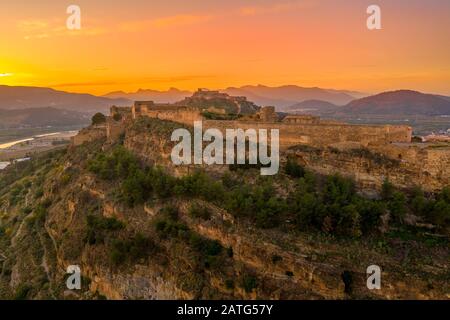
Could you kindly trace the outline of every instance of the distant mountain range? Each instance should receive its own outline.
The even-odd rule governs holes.
[[[300,113],[309,113],[321,115],[334,115],[338,116],[347,115],[380,115],[403,116],[419,115],[426,116],[431,116],[450,115],[450,97],[421,93],[416,91],[406,90],[400,90],[396,91],[386,92],[375,95],[354,100],[343,106],[339,106],[326,101],[318,100],[307,100],[293,105],[287,108],[286,111]]]
[[[261,106],[276,106],[278,110],[283,110],[287,107],[299,102],[312,99],[327,101],[334,104],[343,105],[357,98],[363,97],[368,95],[362,93],[350,91],[318,88],[309,88],[293,85],[289,85],[276,87],[272,87],[261,85],[249,85],[240,87],[230,87],[219,90],[232,96],[245,96],[249,100]],[[123,98],[131,100],[152,100],[156,102],[175,102],[192,95],[193,92],[180,90],[172,88],[167,91],[146,90],[140,89],[136,92],[126,93],[121,91],[108,93],[102,97],[110,98]]]
[[[140,89],[135,92],[131,92],[127,93],[122,91],[117,91],[109,93],[103,96],[103,97],[111,99],[126,99],[134,101],[145,101],[149,100],[158,103],[173,103],[182,100],[187,97],[191,96],[193,93],[189,91],[180,90],[175,88],[171,88],[167,91],[162,91],[147,89]]]
[[[23,109],[49,107],[91,113],[100,111],[105,113],[111,105],[129,105],[131,101],[123,98],[113,99],[104,97],[100,97],[89,94],[70,93],[56,90],[49,88],[16,86],[10,86],[0,85],[0,109]]]
[[[291,85],[276,87],[271,87],[260,85],[255,86],[245,86],[237,88],[230,87],[222,91],[232,95],[241,96],[245,96],[250,100],[259,105],[272,105],[276,106],[278,110],[283,111],[288,107],[300,102],[307,100],[321,100],[338,105],[344,105],[357,98],[365,96],[365,94],[341,90],[314,88],[308,88]]]
[[[358,114],[373,115],[422,115],[427,116],[450,115],[450,97],[439,95],[427,94],[409,90],[403,90],[386,92],[371,96],[365,96],[365,94],[351,91],[315,88],[307,88],[291,85],[272,87],[258,85],[256,86],[230,87],[220,91],[233,96],[245,96],[249,101],[261,106],[273,105],[277,107],[277,111],[308,113],[338,117]],[[85,123],[96,112],[107,113],[110,106],[115,105],[121,106],[130,105],[136,100],[152,100],[156,102],[176,102],[185,101],[186,97],[192,96],[192,92],[172,88],[167,91],[147,90],[141,89],[133,93],[113,92],[101,97],[89,94],[69,93],[48,88],[30,87],[16,87],[0,85],[0,126],[5,127],[28,125],[51,125],[57,123],[63,123],[67,125]],[[17,110],[17,112],[5,112],[8,111]]]

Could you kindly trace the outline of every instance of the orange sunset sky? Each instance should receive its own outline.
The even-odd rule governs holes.
[[[222,1],[208,0],[129,0],[125,1],[111,0],[0,0],[0,84],[50,87],[60,90],[101,94],[117,90],[134,91],[139,88],[166,89],[173,87],[192,90],[198,87],[221,88],[248,84],[317,86],[327,88],[356,90],[371,93],[395,89],[410,89],[450,95],[450,1],[446,0],[297,0]],[[78,31],[70,31],[66,29],[67,8],[71,3],[81,6],[82,28]],[[378,4],[382,11],[382,30],[369,31],[366,26],[367,8],[371,4]]]

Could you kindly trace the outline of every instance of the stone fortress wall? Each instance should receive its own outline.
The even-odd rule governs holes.
[[[73,146],[77,146],[81,145],[86,142],[88,142],[102,138],[104,138],[107,134],[107,125],[102,124],[104,125],[97,125],[86,128],[83,129],[79,131],[77,135],[71,137],[71,145]]]
[[[193,122],[202,120],[203,118],[199,109],[190,107],[174,105],[170,104],[157,104],[151,101],[136,101],[132,108],[132,118],[135,119],[141,116],[145,116],[153,118],[172,121],[188,125],[193,125]]]
[[[263,107],[257,114],[243,117],[237,120],[209,120],[204,118],[199,109],[190,107],[167,104],[156,104],[151,101],[147,102],[137,101],[132,108],[132,119],[143,116],[176,122],[192,126],[194,121],[202,121],[204,129],[215,128],[222,130],[239,128],[244,129],[279,129],[280,147],[285,148],[299,144],[330,145],[341,142],[357,142],[364,146],[386,144],[396,142],[411,142],[412,128],[408,126],[376,125],[355,125],[331,121],[322,122],[319,117],[309,116],[288,116],[280,121],[273,107]]]

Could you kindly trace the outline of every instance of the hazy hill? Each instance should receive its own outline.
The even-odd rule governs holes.
[[[145,101],[149,100],[158,103],[173,103],[181,100],[193,94],[189,91],[180,90],[175,88],[171,88],[167,91],[162,91],[147,89],[140,89],[135,92],[131,92],[127,93],[123,91],[118,91],[109,93],[103,96],[107,98],[117,99],[124,98],[135,101]]]
[[[340,109],[340,107],[336,105],[326,101],[318,100],[307,100],[293,105],[287,108],[286,111],[290,112],[311,113],[317,114],[324,113],[331,113],[336,112],[339,107]]]
[[[398,91],[385,92],[376,95],[355,100],[349,103],[339,111],[341,111],[345,113],[391,115],[425,115],[429,116],[444,115],[450,115],[450,101],[435,95],[421,93],[416,91],[404,90],[400,90]]]
[[[450,101],[450,96],[436,95],[436,96],[445,100]]]
[[[62,109],[89,112],[98,112],[96,111],[106,112],[111,105],[130,105],[130,101],[126,99],[111,99],[104,97],[99,97],[88,94],[70,93],[49,88],[35,87],[11,86],[0,85],[0,109],[16,109],[35,108],[50,107]]]
[[[33,108],[9,110],[0,110],[0,129],[5,129],[23,127],[57,126],[85,125],[90,122],[90,114],[60,109],[49,107],[43,108]]]
[[[254,86],[249,85],[240,87],[231,87],[219,90],[232,96],[245,96],[250,101],[252,101],[261,106],[276,106],[279,110],[283,110],[287,107],[306,100],[322,100],[339,105],[343,105],[357,98],[364,96],[366,95],[362,93],[342,90],[315,88],[306,88],[293,85],[289,85],[277,87],[271,87],[260,85]],[[179,101],[193,94],[189,91],[184,91],[174,88],[172,88],[167,91],[147,90],[141,89],[133,93],[127,93],[122,91],[112,92],[103,96],[109,98],[126,98],[132,100],[152,100],[156,102],[174,102]]]
[[[275,105],[280,110],[284,110],[288,107],[300,102],[307,100],[320,100],[339,105],[344,105],[355,99],[356,97],[349,94],[348,91],[341,91],[332,89],[312,88],[308,88],[291,85],[276,87],[271,87],[260,85],[255,86],[245,86],[238,88],[228,88],[222,91],[232,95],[238,95],[247,96],[248,99],[260,105]]]

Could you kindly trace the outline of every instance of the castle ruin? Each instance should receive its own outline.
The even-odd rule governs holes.
[[[275,111],[275,107],[262,107],[256,114],[246,115],[234,120],[212,120],[207,118],[202,114],[202,110],[198,108],[172,104],[158,104],[151,101],[136,101],[131,108],[131,115],[133,120],[143,116],[176,122],[192,126],[194,121],[202,121],[204,129],[215,128],[222,130],[238,128],[244,129],[278,129],[280,134],[280,148],[286,148],[299,144],[309,144],[326,146],[346,142],[360,143],[364,147],[394,143],[410,143],[412,136],[412,128],[408,126],[378,125],[356,125],[333,121],[322,121],[319,117],[307,115],[289,115],[281,119]]]
[[[358,182],[369,187],[379,187],[387,177],[396,185],[407,188],[419,184],[429,191],[437,190],[450,183],[450,147],[446,145],[412,143],[412,127],[403,125],[359,125],[330,120],[323,120],[319,117],[310,115],[288,115],[283,117],[276,113],[274,107],[262,107],[252,114],[242,114],[228,118],[222,111],[213,106],[192,107],[181,103],[171,104],[155,103],[151,101],[137,101],[130,107],[112,107],[102,134],[111,142],[117,141],[125,132],[127,125],[142,117],[146,117],[170,121],[193,127],[194,121],[202,121],[203,131],[211,128],[220,129],[224,134],[226,129],[268,129],[279,129],[280,151],[284,154],[293,154],[303,165],[323,174],[328,174],[337,172],[351,176]],[[97,126],[91,130],[82,130],[71,144],[76,145],[99,137],[102,128]],[[236,97],[231,97],[226,94],[213,91],[209,92],[201,88],[194,96],[219,97],[235,101]],[[222,120],[213,119],[205,113],[212,113],[226,117]]]

